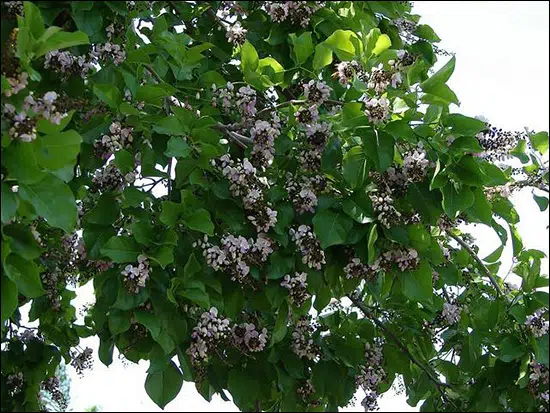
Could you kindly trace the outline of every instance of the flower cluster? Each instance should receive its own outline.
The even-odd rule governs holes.
[[[192,363],[196,366],[208,361],[208,354],[219,342],[223,341],[227,338],[230,331],[230,320],[225,318],[218,317],[218,312],[217,308],[213,307],[208,311],[203,313],[200,318],[197,324],[193,329],[191,337],[191,344],[187,351]]]
[[[450,325],[454,324],[460,320],[460,317],[462,309],[461,307],[455,304],[451,303],[445,302],[443,306],[442,316],[446,321],[449,325]]]
[[[426,157],[427,155],[425,151],[421,148],[417,148],[417,149],[407,152],[404,157],[403,170],[404,174],[410,182],[419,182],[423,181],[427,173],[430,162]]]
[[[299,181],[288,172],[285,187],[293,203],[294,207],[299,214],[302,214],[306,212],[313,212],[318,200],[315,192],[322,191],[326,186],[326,181],[322,176],[318,175],[310,177],[302,175]]]
[[[83,78],[85,78],[93,67],[91,60],[85,55],[76,56],[67,51],[60,52],[59,50],[54,50],[49,52],[45,55],[44,68],[47,69],[51,69],[57,73],[61,73],[67,77],[71,75],[78,75]]]
[[[258,352],[264,350],[267,343],[267,329],[263,328],[260,332],[253,323],[235,324],[231,329],[231,334],[234,345],[242,351]]]
[[[127,148],[132,144],[133,140],[132,131],[133,133],[133,127],[124,127],[118,122],[113,122],[109,128],[109,134],[104,134],[101,139],[96,141],[94,144],[94,149],[97,156],[104,159],[107,159],[115,152],[122,149]]]
[[[8,375],[6,379],[6,385],[8,389],[8,394],[12,397],[22,391],[25,383],[25,379],[24,378],[23,373],[19,372],[17,373]]]
[[[549,407],[550,394],[549,389],[549,371],[548,367],[541,363],[539,363],[534,360],[530,364],[531,372],[529,376],[529,391],[539,403],[538,407],[540,412],[548,411]]]
[[[10,104],[5,104],[3,110],[2,114],[7,120],[10,125],[8,131],[8,135],[13,139],[17,139],[23,142],[30,142],[37,138],[36,124],[38,119],[30,117],[24,112],[17,113],[15,107]]]
[[[253,147],[251,153],[251,158],[250,160],[252,164],[258,167],[268,167],[272,163],[275,152],[275,140],[280,134],[280,126],[279,119],[275,114],[272,122],[261,120],[257,120],[250,131],[250,135],[253,141]]]
[[[318,10],[324,7],[325,2],[290,1],[271,1],[269,2],[264,2],[264,6],[267,13],[270,17],[272,21],[278,23],[283,22],[288,19],[293,24],[305,27],[309,24],[311,16]]]
[[[248,240],[242,236],[236,237],[232,235],[228,235],[222,238],[220,243],[221,247],[210,243],[207,236],[192,245],[202,248],[207,264],[215,270],[224,272],[230,276],[232,281],[240,283],[247,283],[250,270],[250,266],[258,266],[264,263],[273,251],[272,242],[267,238],[260,234],[256,240],[250,239]]]
[[[356,74],[363,78],[364,74],[362,67],[359,62],[355,61],[344,61],[339,63],[335,66],[337,71],[332,74],[332,78],[338,78],[340,84],[345,85],[350,84]]]
[[[104,62],[112,61],[117,66],[124,62],[126,58],[126,53],[124,49],[121,45],[110,42],[103,44],[94,44],[90,53],[90,56],[94,59]]]
[[[244,86],[235,91],[235,86],[230,82],[228,82],[225,88],[217,88],[215,84],[212,85],[213,93],[212,104],[215,108],[221,105],[221,108],[225,113],[230,114],[237,108],[238,113],[242,116],[249,118],[255,116],[257,111],[256,106],[256,91],[249,86]]]
[[[380,270],[380,258],[371,265],[363,264],[359,258],[355,257],[344,267],[344,271],[348,279],[356,278],[363,279],[370,281],[374,281],[376,279],[377,275]]]
[[[390,118],[390,102],[386,97],[374,98],[376,97],[370,98],[366,97],[364,101],[366,106],[365,113],[369,121],[375,124],[381,123]]]
[[[262,181],[256,174],[256,168],[246,158],[242,160],[242,164],[237,164],[226,154],[219,159],[219,161],[213,159],[212,164],[221,171],[224,176],[229,180],[232,194],[242,198],[244,207],[247,212],[247,218],[255,227],[258,233],[265,233],[277,223],[277,213],[265,199],[265,189],[267,184]]]
[[[394,207],[394,200],[389,192],[376,192],[369,195],[372,203],[373,209],[377,216],[379,222],[387,228],[389,228],[400,224],[402,216],[400,212]]]
[[[46,271],[40,274],[41,280],[44,288],[46,292],[46,296],[50,302],[50,306],[53,311],[59,311],[61,307],[61,298],[58,289],[58,282],[61,281],[64,286],[66,282],[66,279],[60,269],[57,267],[49,271]]]
[[[130,90],[126,88],[124,92],[124,100],[130,103],[132,102],[133,98],[132,94]],[[136,102],[136,107],[138,110],[142,110],[145,106],[145,102],[143,101],[140,101]]]
[[[319,119],[319,114],[318,109],[316,105],[310,106],[304,106],[299,108],[294,114],[297,122],[304,125],[311,125]]]
[[[326,263],[325,259],[325,255],[316,236],[310,227],[306,225],[301,225],[296,229],[290,229],[289,232],[291,238],[296,244],[302,256],[302,262],[310,268],[321,269],[322,265]]]
[[[25,72],[16,74],[17,77],[7,77],[6,79],[10,87],[5,90],[3,94],[7,97],[18,94],[19,92],[27,87],[29,75]]]
[[[22,17],[24,16],[24,2],[22,1],[6,1],[1,4],[7,8],[7,12],[11,15],[18,15]]]
[[[378,409],[377,398],[378,398],[377,387],[386,376],[386,374],[382,366],[383,361],[382,346],[382,341],[375,341],[374,344],[366,343],[365,348],[365,355],[366,363],[360,366],[360,371],[356,378],[357,385],[361,387],[365,392],[366,396],[361,403],[365,410],[366,411],[373,411]]]
[[[329,97],[332,90],[325,82],[317,80],[312,80],[307,83],[303,85],[304,93],[305,98],[309,101],[314,104],[319,105],[323,104]]]
[[[476,137],[481,146],[484,150],[484,152],[478,155],[490,161],[504,160],[509,157],[509,153],[517,144],[519,140],[529,141],[525,132],[514,132],[506,131],[500,128],[495,127],[488,123],[487,124],[487,129],[477,134]]]
[[[299,149],[298,161],[299,161],[301,168],[307,171],[318,171],[321,166],[321,161],[330,133],[330,124],[323,122],[321,123],[314,123],[305,127],[306,141]]]
[[[83,372],[87,369],[91,369],[93,365],[93,356],[92,358],[93,350],[88,347],[81,352],[76,351],[72,352],[71,357],[72,357],[71,366],[74,367],[79,375],[83,375]]]
[[[131,173],[127,174],[125,177],[114,163],[109,163],[103,168],[96,170],[92,180],[93,185],[92,192],[95,192],[122,191],[126,182],[131,183],[135,180],[135,176]]]
[[[46,392],[50,393],[52,400],[59,406],[61,411],[66,411],[68,406],[68,402],[65,397],[63,393],[60,389],[60,382],[58,377],[54,376],[42,381],[41,385],[41,389]]]
[[[529,327],[534,336],[538,338],[548,334],[549,330],[549,321],[544,319],[544,315],[547,311],[547,309],[539,309],[533,314],[526,317],[525,325]]]
[[[302,306],[306,300],[308,300],[311,296],[307,290],[307,273],[303,272],[296,272],[293,276],[288,274],[285,275],[283,280],[280,285],[285,288],[289,290],[290,300],[298,307]]]
[[[416,269],[418,266],[420,261],[418,253],[414,248],[406,249],[400,248],[389,251],[384,254],[384,259],[391,262],[392,259],[396,263],[400,271],[402,272]]]
[[[369,89],[373,89],[376,94],[379,95],[383,94],[390,85],[394,88],[398,87],[402,83],[402,79],[401,75],[399,71],[387,70],[383,69],[383,63],[377,66],[372,68],[371,72],[368,76],[367,86]]]
[[[393,70],[401,71],[406,67],[412,65],[415,60],[415,56],[409,53],[404,50],[398,50],[396,53],[396,59],[389,60],[388,63]]]
[[[242,27],[240,22],[237,21],[236,23],[232,25],[227,28],[226,36],[229,42],[233,43],[236,45],[241,45],[245,43],[246,39],[247,29]]]
[[[25,97],[23,108],[25,112],[31,112],[57,125],[59,125],[62,119],[66,117],[68,113],[62,113],[58,111],[54,103],[58,97],[56,92],[51,91],[45,93],[43,97],[35,99],[31,93]]]
[[[127,291],[131,294],[135,294],[139,293],[140,289],[145,287],[146,283],[149,278],[150,273],[150,269],[148,261],[146,256],[140,254],[137,259],[138,261],[138,265],[134,266],[130,264],[127,265],[121,273],[124,277],[124,284]]]
[[[315,359],[320,353],[320,347],[316,344],[314,342],[312,337],[315,331],[315,325],[307,317],[303,316],[298,319],[292,335],[292,351],[301,358],[304,357],[310,360]]]

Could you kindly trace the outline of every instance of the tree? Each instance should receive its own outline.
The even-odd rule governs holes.
[[[446,83],[454,71],[455,57],[438,48],[439,36],[411,12],[410,2],[2,2],[2,362],[1,373],[2,411],[37,410],[39,390],[54,379],[61,357],[81,374],[91,365],[91,348],[79,349],[79,338],[99,336],[99,359],[109,366],[115,346],[129,361],[150,360],[144,389],[161,409],[177,395],[184,380],[193,382],[206,401],[216,393],[227,400],[227,391],[240,410],[331,411],[348,404],[359,386],[365,391],[364,407],[369,410],[398,377],[402,377],[410,404],[437,411],[476,410],[534,411],[548,408],[548,305],[548,277],[540,273],[542,251],[524,249],[516,225],[519,217],[507,195],[517,188],[530,187],[541,210],[548,208],[548,132],[505,132],[477,118],[449,112],[459,99]],[[487,257],[478,257],[474,240],[457,225],[473,222],[494,228],[503,245]],[[81,325],[76,320],[71,285],[93,283],[96,300]],[[512,243],[515,262],[512,272],[522,278],[521,287],[510,285],[496,275],[506,243]],[[30,304],[29,320],[40,322],[36,332],[21,325],[21,305]],[[435,74],[432,68],[440,57],[447,61]]]

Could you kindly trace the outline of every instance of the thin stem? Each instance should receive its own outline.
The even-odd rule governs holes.
[[[424,364],[417,360],[415,356],[411,353],[404,343],[389,330],[381,321],[374,317],[372,317],[370,312],[363,302],[349,294],[348,297],[354,304],[357,307],[363,312],[365,316],[372,320],[384,333],[388,337],[397,345],[410,360],[426,373],[428,377],[436,386],[441,395],[441,396],[445,403],[448,403],[449,401],[445,393],[444,388],[452,387],[449,384],[443,383],[436,378],[433,374]]]
[[[491,283],[496,289],[498,294],[504,297],[506,297],[496,280],[489,269],[485,265],[475,252],[471,249],[469,245],[458,236],[452,233],[451,231],[447,230],[447,234],[456,241],[469,253],[489,279]]]

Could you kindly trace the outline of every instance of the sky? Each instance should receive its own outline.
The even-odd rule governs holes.
[[[549,2],[448,2],[442,1],[432,2],[416,1],[413,12],[422,16],[421,23],[429,24],[442,39],[441,47],[457,54],[456,70],[448,83],[458,96],[462,104],[452,110],[472,116],[482,115],[492,123],[508,130],[521,130],[526,126],[536,130],[548,130],[549,94]],[[147,396],[144,387],[148,362],[143,361],[138,365],[124,366],[115,356],[113,364],[107,368],[96,358],[93,370],[87,372],[83,378],[79,378],[71,367],[67,368],[71,381],[71,408],[77,412],[96,404],[106,411],[161,411]],[[519,228],[526,248],[537,248],[548,254],[548,212],[541,213],[531,197],[530,189],[526,189],[514,196],[513,200],[520,216]],[[165,407],[165,411],[239,411],[232,403],[224,402],[216,395],[210,404],[198,394],[192,383],[184,383],[178,397]],[[478,226],[470,231],[479,240],[480,256],[486,256],[499,246],[498,238],[492,230]],[[417,411],[406,404],[405,395],[396,395],[391,390],[379,400],[380,411]],[[91,285],[86,285],[73,302],[77,309],[92,298]],[[511,264],[511,253],[508,247],[503,255],[502,272],[506,273]],[[97,351],[99,341],[95,338],[83,339],[81,347],[88,346]],[[358,404],[341,410],[345,411],[363,411],[359,403],[363,396],[358,394]],[[548,273],[548,259],[543,264],[543,272]],[[449,59],[441,56],[439,66]]]

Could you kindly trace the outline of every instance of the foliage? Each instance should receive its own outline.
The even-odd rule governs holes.
[[[299,411],[332,411],[349,403],[359,386],[364,389],[366,410],[401,377],[411,406],[422,402],[421,410],[530,411],[548,408],[548,304],[548,278],[539,271],[544,253],[524,248],[516,227],[519,217],[508,195],[516,188],[530,187],[541,210],[548,208],[547,132],[503,132],[481,120],[450,112],[458,97],[446,84],[456,66],[454,56],[434,74],[432,67],[445,53],[436,47],[439,37],[412,12],[409,2],[115,2],[2,2],[2,337],[1,398],[3,411],[34,411],[40,407],[39,390],[52,381],[62,358],[81,373],[91,366],[91,349],[79,349],[79,338],[98,336],[100,361],[109,366],[115,347],[130,361],[150,360],[144,389],[161,408],[177,395],[184,381],[192,381],[206,401],[217,393],[227,400],[227,391],[240,410]],[[460,223],[479,223],[495,229],[503,246],[481,260],[471,237],[457,228]],[[74,286],[94,283],[95,301],[79,324],[73,304]],[[511,271],[523,280],[518,288],[497,277],[503,247],[511,242],[515,261]],[[37,334],[21,325],[21,306],[30,304],[29,321],[39,321]]]

